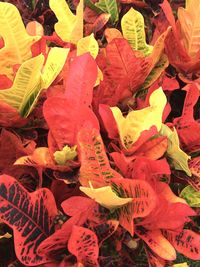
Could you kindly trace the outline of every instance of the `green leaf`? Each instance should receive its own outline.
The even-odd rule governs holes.
[[[179,140],[178,135],[175,128],[174,127],[173,131],[166,125],[164,124],[163,123],[160,131],[161,135],[166,136],[168,137],[168,141],[167,156],[171,159],[171,163],[173,167],[177,170],[181,170],[185,171],[188,176],[190,176],[192,175],[188,165],[188,161],[191,157],[187,155],[184,151],[180,149],[179,144]]]
[[[102,11],[111,15],[110,20],[112,24],[115,24],[119,19],[119,14],[117,2],[116,0],[100,0],[99,2],[95,3],[95,6],[102,10]]]
[[[184,198],[191,207],[200,207],[200,192],[195,190],[191,185],[189,185],[185,187],[180,194],[180,197]]]
[[[153,50],[153,46],[149,45],[146,43],[146,39],[144,27],[144,19],[141,13],[132,8],[123,16],[121,23],[122,30],[124,38],[128,40],[129,43],[134,50],[138,50],[142,52],[145,56],[150,55]]]
[[[34,107],[40,95],[42,89],[48,88],[57,76],[62,69],[68,54],[69,49],[59,48],[51,48],[42,74],[41,71],[43,67],[44,60],[44,56],[42,55],[32,58],[24,62],[20,67],[17,73],[12,87],[8,89],[4,89],[0,90],[0,100],[1,100],[18,110],[18,111],[22,117],[27,117],[30,113]]]
[[[33,96],[39,92],[41,88],[41,69],[43,65],[44,61],[44,57],[43,55],[39,55],[39,56],[30,59],[23,63],[20,67],[17,73],[12,87],[8,89],[2,90],[0,92],[0,99],[18,110],[21,115],[21,116],[25,116],[27,111],[27,105],[31,106],[34,97]]]
[[[169,64],[167,56],[164,54],[163,54],[160,59],[159,61],[152,70],[146,79],[143,85],[142,86],[141,90],[145,89],[149,87],[159,78],[162,73],[167,67]]]

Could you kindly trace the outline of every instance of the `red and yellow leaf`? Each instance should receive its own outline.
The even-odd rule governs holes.
[[[170,243],[162,234],[160,230],[148,230],[143,227],[137,227],[136,232],[136,233],[140,238],[144,240],[147,245],[151,248],[151,250],[161,257],[162,259],[169,260],[175,260],[176,258],[176,252],[174,248]]]
[[[164,233],[166,237],[169,241],[179,253],[180,253],[191,259],[196,260],[200,260],[200,235],[188,229],[186,229],[178,233],[174,231],[165,231]]]

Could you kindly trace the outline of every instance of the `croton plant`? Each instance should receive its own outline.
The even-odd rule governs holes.
[[[200,92],[200,1],[194,0],[160,0],[67,0],[14,0],[0,2],[0,267],[36,266],[41,267],[170,267],[200,266],[200,104],[199,100]]]

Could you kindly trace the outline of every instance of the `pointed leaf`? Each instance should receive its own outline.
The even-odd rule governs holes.
[[[118,107],[111,108],[117,124],[120,136],[121,141],[124,147],[128,149],[137,141],[141,134],[145,130],[149,130],[152,126],[156,126],[158,132],[161,128],[162,122],[162,117],[163,111],[167,101],[166,97],[161,88],[159,88],[152,93],[149,100],[150,106],[143,109],[129,112],[125,119],[122,114],[122,113]]]
[[[99,253],[98,241],[97,237],[94,232],[86,228],[75,226],[74,225],[68,244],[68,249],[71,253],[77,257],[77,263],[81,263],[85,266],[90,266],[99,267],[98,261],[97,261]]]
[[[15,6],[9,3],[0,2],[0,36],[3,38],[5,46],[0,49],[0,74],[5,74],[9,77],[12,78],[13,75],[12,66],[16,64],[21,64],[25,61],[31,58],[32,54],[31,53],[31,48],[32,44],[41,38],[38,36],[32,36],[28,35],[24,26],[19,12]]]
[[[91,56],[95,59],[97,57],[99,49],[98,43],[94,37],[94,36],[93,32],[92,34],[83,38],[78,41],[77,46],[77,56],[79,56],[87,52],[90,52]]]
[[[42,87],[45,89],[47,89],[55,79],[58,75],[62,69],[64,65],[68,55],[69,51],[69,49],[54,47],[53,49],[52,47],[48,55],[47,60],[44,67],[42,74]]]
[[[199,234],[187,229],[185,229],[179,233],[171,231],[165,231],[164,233],[166,237],[169,241],[179,253],[180,253],[191,259],[196,260],[200,260],[200,236]]]
[[[114,24],[118,21],[119,17],[119,14],[117,2],[116,0],[100,0],[94,5],[104,12],[109,14],[111,15],[110,19],[112,24]]]
[[[55,14],[58,20],[54,27],[56,32],[61,39],[66,42],[71,42],[75,44],[83,37],[83,0],[80,0],[80,2],[77,8],[76,15],[73,14],[65,0],[50,0],[49,3],[50,7]]]
[[[95,189],[92,187],[82,187],[81,185],[80,190],[83,192],[88,196],[93,199],[102,206],[110,210],[118,208],[131,202],[132,202],[133,199],[131,198],[125,198],[127,197],[122,198],[117,196],[110,186],[107,186]]]
[[[125,206],[118,209],[119,219],[120,224],[128,231],[133,235],[133,218],[144,217],[148,215],[154,208],[155,207],[156,199],[155,193],[151,187],[146,181],[140,180],[133,180],[129,179],[125,178],[127,179],[112,179],[111,182],[112,189],[119,197],[128,198],[126,197],[132,198],[132,202]]]
[[[29,194],[15,179],[11,177],[3,174],[0,178],[0,218],[3,222],[7,224],[13,229],[14,233],[15,247],[15,251],[18,258],[23,264],[28,265],[35,266],[47,262],[48,260],[45,255],[39,256],[36,251],[39,244],[44,240],[52,233],[54,224],[53,223],[53,219],[57,214],[57,210],[54,198],[50,191],[47,189],[41,189]]]
[[[142,52],[145,56],[150,55],[153,49],[153,46],[149,45],[146,44],[146,40],[144,26],[144,19],[141,13],[136,10],[132,7],[123,17],[121,22],[122,30],[124,38],[128,40],[129,43],[134,50],[138,50]]]
[[[148,230],[143,227],[138,227],[136,231],[136,233],[140,238],[144,240],[146,244],[150,247],[152,251],[156,253],[160,257],[166,260],[174,260],[176,257],[176,252],[172,245],[170,243],[162,234],[160,230]]]
[[[0,100],[5,101],[5,102],[18,110],[22,116],[26,116],[29,111],[27,105],[30,107],[34,99],[31,99],[33,95],[37,95],[41,89],[41,72],[40,72],[43,65],[44,59],[45,58],[41,55],[38,56],[27,61],[22,64],[17,73],[12,87],[10,89],[0,90]],[[30,101],[31,103],[28,102]]]
[[[187,51],[190,56],[195,56],[200,49],[200,44],[199,46],[200,40],[200,30],[199,26],[200,22],[199,14],[200,10],[200,4],[193,0],[188,3],[187,2],[186,8],[180,7],[178,10],[178,17],[181,29],[182,38],[185,47]]]
[[[185,152],[180,149],[179,144],[179,140],[178,135],[174,127],[174,131],[172,131],[167,125],[163,124],[162,123],[162,127],[160,133],[163,135],[168,137],[168,143],[167,154],[172,161],[172,164],[175,169],[179,170],[183,170],[188,174],[186,175],[191,176],[191,172],[188,166],[188,160],[191,158]]]
[[[116,177],[116,178],[121,177],[118,173],[111,168],[105,150],[103,142],[98,130],[94,128],[84,128],[78,133],[77,142],[78,140],[78,145],[79,157],[81,164],[79,179],[80,183],[85,187],[89,187],[89,181],[91,181],[93,187],[96,188],[104,186],[108,183],[110,179]]]

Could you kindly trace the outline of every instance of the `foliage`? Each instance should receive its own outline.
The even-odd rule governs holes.
[[[139,266],[167,266],[198,266],[200,261],[200,227],[199,223],[200,193],[200,108],[199,100],[200,84],[200,21],[199,16],[200,4],[193,0],[182,1],[120,0],[51,0],[19,1],[0,1],[0,256],[0,266],[20,266],[57,267]]]

